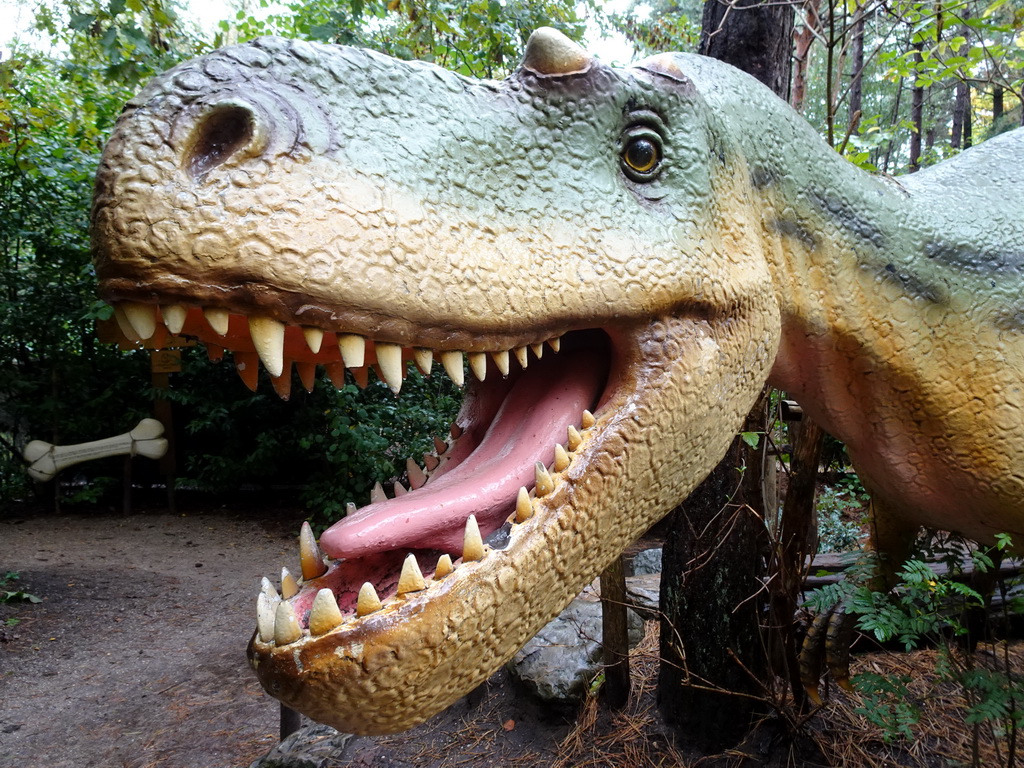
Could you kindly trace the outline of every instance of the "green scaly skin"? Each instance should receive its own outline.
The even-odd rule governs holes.
[[[566,438],[569,464],[555,467],[518,510],[514,491],[483,535],[504,524],[506,537],[460,559],[461,523],[426,546],[388,545],[383,555],[352,551],[342,528],[323,535],[330,571],[311,566],[299,594],[279,605],[250,642],[249,657],[265,688],[290,706],[348,732],[377,733],[401,730],[435,713],[487,678],[627,545],[687,494],[714,467],[766,380],[791,392],[811,415],[846,444],[876,503],[879,544],[897,547],[918,524],[947,528],[986,542],[1002,531],[1024,540],[1024,304],[1021,291],[1024,268],[1024,131],[1005,135],[911,178],[885,180],[860,172],[823,145],[802,119],[755,81],[720,63],[689,55],[661,54],[624,71],[608,68],[551,29],[532,36],[521,68],[504,82],[471,81],[423,64],[401,62],[363,51],[268,38],[214,53],[165,73],[129,103],[109,143],[97,180],[93,233],[101,291],[129,330],[160,336],[165,326],[229,349],[250,385],[258,354],[286,393],[293,363],[306,379],[318,363],[337,379],[344,351],[336,340],[358,335],[394,390],[396,362],[428,349],[438,358],[487,366],[437,463],[457,464],[481,438],[505,352],[513,351],[509,382],[521,376],[515,354],[560,337],[563,358],[592,348],[603,361],[588,402],[597,423],[579,415],[580,439]],[[430,578],[398,595],[398,568],[409,550]],[[326,586],[342,608],[307,624],[314,594]],[[366,574],[382,603],[356,610],[355,593]],[[450,574],[431,565],[442,550],[457,558]],[[529,351],[529,366],[557,379],[557,361],[542,369]],[[538,459],[551,466],[551,446],[538,446]],[[226,330],[203,308],[228,316]]]

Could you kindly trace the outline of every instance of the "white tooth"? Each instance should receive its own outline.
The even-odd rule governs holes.
[[[468,354],[470,368],[475,377],[480,381],[484,381],[486,376],[487,358],[486,353],[478,352],[472,352]]]
[[[272,377],[280,377],[284,369],[284,356],[283,349],[284,345],[285,325],[273,318],[257,316],[249,317],[249,326],[251,337],[257,353],[264,366]]]
[[[380,482],[378,480],[370,491],[370,497],[371,503],[375,503],[389,500]]]
[[[299,539],[300,547],[300,562],[303,580],[309,580],[320,577],[327,571],[327,567],[324,563],[323,556],[308,522],[304,520],[301,526]]]
[[[365,339],[361,336],[353,334],[339,334],[337,339],[342,359],[346,367],[351,368],[362,368],[364,364],[365,354]]]
[[[427,478],[421,467],[410,457],[406,464],[410,487],[411,489],[415,490],[423,486]]]
[[[183,327],[187,317],[188,311],[186,307],[182,305],[175,304],[161,307],[161,315],[168,330],[173,334],[179,334]]]
[[[451,557],[449,554],[445,554],[439,557],[435,570],[433,578],[435,580],[441,580],[453,571],[453,567]]]
[[[560,337],[554,337],[547,340],[547,343],[554,353],[558,353],[560,350]]]
[[[380,609],[382,605],[372,584],[366,581],[361,587],[358,594],[356,612],[358,617],[363,617]]]
[[[140,338],[144,340],[152,337],[156,329],[156,307],[152,305],[133,302],[124,302],[121,306],[130,324]]]
[[[296,361],[294,365],[298,373],[300,381],[307,392],[312,392],[315,386],[316,376],[316,363],[310,362],[300,362]]]
[[[376,342],[377,361],[381,372],[389,388],[396,394],[400,391],[403,381],[402,347],[400,345],[382,342]]]
[[[475,515],[470,515],[467,520],[464,535],[463,562],[477,561],[484,557],[484,546]]]
[[[463,355],[462,351],[447,351],[441,353],[441,361],[445,370],[453,382],[458,388],[464,385]]]
[[[400,595],[423,590],[426,586],[425,581],[414,555],[410,553],[404,561],[397,589],[397,594]]]
[[[509,372],[509,367],[510,359],[508,350],[501,351],[493,352],[491,354],[496,366],[503,377],[507,376]]]
[[[526,488],[522,486],[518,493],[516,505],[516,522],[520,523],[524,522],[532,517],[534,513],[532,501]]]
[[[577,429],[573,425],[569,425],[567,429],[567,435],[568,437],[567,444],[570,451],[576,451],[582,442],[582,437]]]
[[[413,354],[415,363],[420,370],[425,375],[429,375],[432,367],[433,357],[433,353],[431,349],[417,348],[413,348]]]
[[[230,314],[228,310],[217,308],[208,308],[203,310],[204,317],[212,329],[220,336],[224,336],[228,333],[229,327],[229,318]]]
[[[277,591],[268,578],[262,576],[261,583],[261,593],[266,595],[272,604],[276,607],[276,603],[281,599]]]
[[[528,364],[528,354],[526,346],[514,348],[513,352],[522,369],[526,369]]]
[[[314,599],[310,612],[308,625],[312,636],[319,636],[325,634],[338,626],[342,623],[343,618],[332,590],[327,587],[318,591]]]
[[[324,330],[314,327],[303,327],[302,330],[308,349],[315,354],[319,353],[322,346],[324,335]]]
[[[582,414],[581,424],[584,429],[588,429],[594,426],[596,422],[596,418],[594,416],[589,410],[584,410]]]
[[[551,492],[554,488],[554,483],[546,467],[540,462],[535,462],[535,495],[539,498]]]
[[[302,637],[302,630],[294,611],[290,603],[282,601],[277,607],[275,615],[274,630],[274,642],[279,646],[291,644]]]
[[[544,348],[542,342],[537,344],[531,344],[530,348],[538,359],[542,359]]]
[[[119,327],[126,338],[130,341],[140,341],[139,336],[129,321],[122,304],[113,305],[114,314]]]
[[[555,444],[554,453],[554,460],[553,467],[556,472],[562,472],[570,465],[570,459],[565,450],[560,444]]]
[[[346,516],[354,515],[357,510],[357,506],[352,502],[348,502],[345,507],[346,511]]]
[[[257,602],[257,626],[260,640],[265,643],[270,643],[274,638],[274,633],[276,608],[276,604],[270,599],[266,593],[262,592],[258,595]]]
[[[287,568],[282,568],[281,579],[281,596],[285,601],[299,592],[299,585],[293,575],[289,572]]]
[[[396,482],[393,486],[393,493],[395,499],[406,494],[408,491],[400,482]]]

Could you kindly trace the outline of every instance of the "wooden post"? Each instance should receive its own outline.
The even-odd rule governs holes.
[[[602,612],[602,638],[605,672],[605,682],[601,689],[602,700],[609,706],[616,709],[623,707],[628,701],[630,688],[629,644],[625,573],[621,554],[601,574],[600,581]]]

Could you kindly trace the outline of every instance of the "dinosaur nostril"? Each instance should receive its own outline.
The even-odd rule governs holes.
[[[193,138],[186,162],[189,173],[194,177],[200,177],[211,169],[226,162],[230,157],[250,143],[254,133],[254,114],[250,109],[236,104],[228,104],[215,107],[203,117],[193,133]]]

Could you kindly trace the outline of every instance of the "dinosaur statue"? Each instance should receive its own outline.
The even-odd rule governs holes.
[[[365,386],[369,367],[397,394],[407,365],[442,367],[460,385],[467,362],[471,381],[450,437],[389,496],[380,491],[316,540],[306,526],[300,535],[301,579],[284,572],[280,589],[264,582],[248,657],[266,691],[312,718],[356,734],[394,732],[426,719],[483,681],[631,542],[682,499],[716,464],[766,381],[791,392],[809,414],[845,443],[874,500],[876,545],[898,554],[920,524],[950,529],[984,542],[1003,531],[1024,542],[1024,130],[1009,133],[913,176],[892,180],[863,173],[825,146],[801,117],[754,80],[721,63],[692,55],[660,54],[627,69],[610,69],[556,31],[542,28],[530,38],[520,68],[503,82],[473,81],[419,62],[401,62],[368,51],[270,38],[220,50],[166,72],[128,103],[98,169],[92,229],[100,291],[127,330],[142,338],[183,333],[231,351],[242,380],[254,387],[260,361],[283,394],[294,369],[308,388],[320,364],[337,383],[347,370]]]

